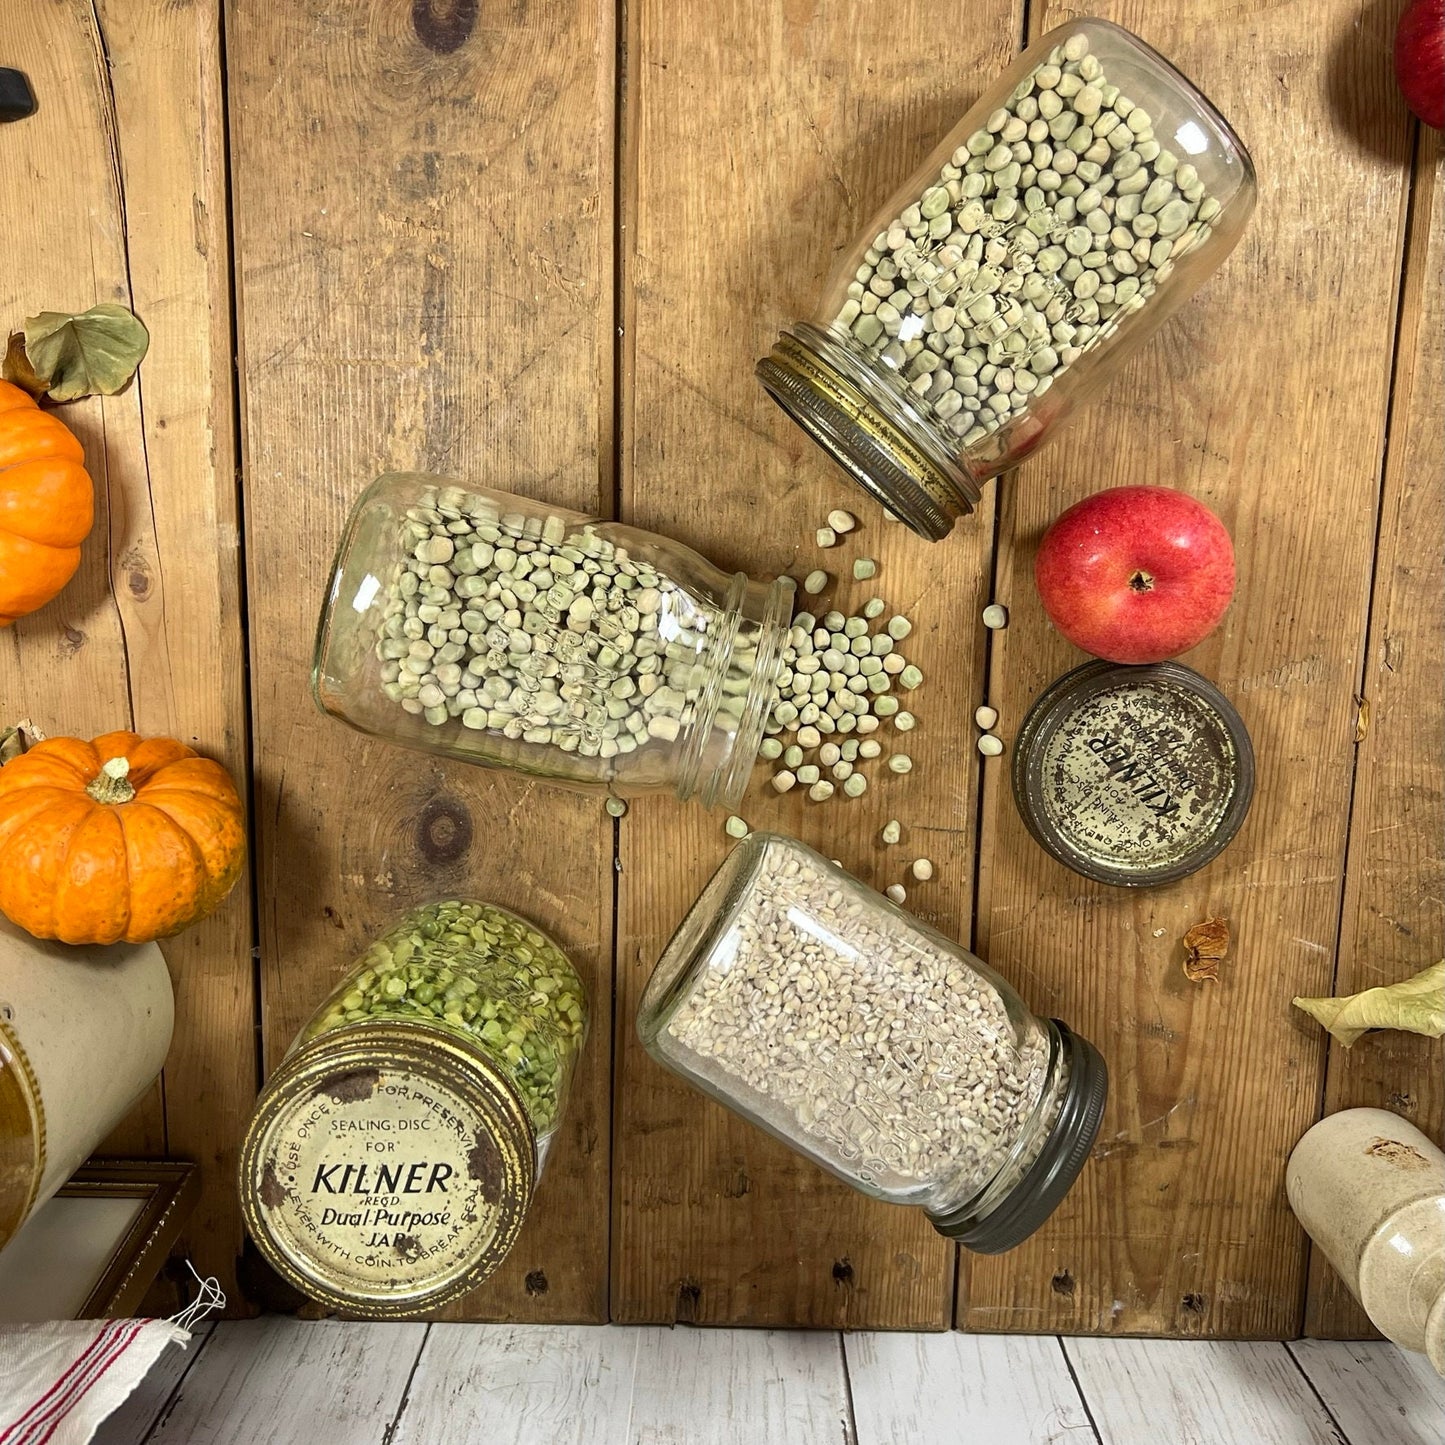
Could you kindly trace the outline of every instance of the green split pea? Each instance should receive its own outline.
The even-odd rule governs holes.
[[[519,1094],[539,1140],[556,1126],[563,1096],[587,1027],[585,991],[569,960],[549,938],[517,916],[489,904],[449,899],[417,908],[367,950],[306,1031],[307,1041],[335,1028],[367,1020],[424,1022],[465,1036],[504,1072]]]

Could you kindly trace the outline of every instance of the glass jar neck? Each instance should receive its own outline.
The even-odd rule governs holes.
[[[771,354],[757,363],[757,376],[774,400],[866,491],[920,535],[935,542],[947,536],[957,520],[975,510],[982,484],[994,471],[973,472],[901,393],[850,348],[816,325],[801,322],[783,331]]]
[[[742,572],[731,577],[728,593],[709,633],[699,662],[706,681],[683,740],[675,790],[682,802],[697,797],[705,807],[737,805],[746,789],[777,693],[777,679],[792,612],[795,591],[790,579],[781,578],[769,583],[755,582]]]

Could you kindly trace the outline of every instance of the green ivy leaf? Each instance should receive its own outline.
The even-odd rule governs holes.
[[[149,334],[133,313],[116,303],[102,303],[81,314],[44,312],[25,320],[25,355],[34,374],[46,382],[48,396],[58,403],[86,396],[116,394],[130,381],[149,347]]]

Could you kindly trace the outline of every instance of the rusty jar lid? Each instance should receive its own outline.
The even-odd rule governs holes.
[[[1230,842],[1246,818],[1253,792],[1254,760],[1250,738],[1238,713],[1218,689],[1189,668],[1173,662],[1134,667],[1094,660],[1055,680],[1032,705],[1019,732],[1013,755],[1013,790],[1021,814],[1032,835],[1049,854],[1085,877],[1117,886],[1152,886],[1174,881],[1201,869]]]
[[[338,1310],[387,1319],[426,1313],[470,1291],[497,1267],[514,1242],[531,1200],[536,1170],[536,1140],[520,1097],[505,1076],[468,1042],[422,1024],[362,1021],[324,1033],[286,1058],[261,1094],[242,1148],[239,1189],[247,1227],[269,1263],[292,1287]]]

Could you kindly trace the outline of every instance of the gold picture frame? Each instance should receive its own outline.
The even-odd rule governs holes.
[[[166,1260],[200,1195],[200,1174],[196,1165],[183,1161],[94,1158],[80,1168],[49,1203],[36,1212],[3,1253],[24,1278],[16,1291],[39,1301],[40,1317],[85,1319],[126,1318],[135,1313]],[[77,1206],[78,1201],[101,1201],[94,1211]],[[65,1301],[60,1307],[46,1308],[46,1301]],[[71,1237],[76,1241],[73,1250],[65,1246]],[[41,1218],[46,1210],[53,1211],[50,1220]]]

